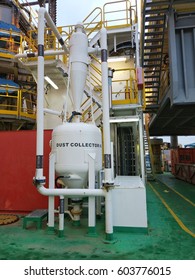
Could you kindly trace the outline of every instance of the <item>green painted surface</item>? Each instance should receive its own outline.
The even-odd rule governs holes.
[[[115,243],[104,243],[106,236],[105,231],[104,218],[98,219],[96,228],[97,238],[87,236],[88,229],[87,220],[87,215],[82,214],[80,227],[75,227],[69,219],[65,217],[65,227],[62,239],[58,237],[58,225],[56,216],[56,222],[55,229],[53,234],[48,234],[46,221],[43,221],[43,228],[38,230],[34,224],[29,225],[28,229],[22,229],[23,218],[21,216],[19,221],[10,225],[0,227],[1,240],[0,247],[0,260],[6,259],[10,260],[15,259],[34,259],[39,260],[48,259],[90,260],[99,259],[103,260],[116,259],[139,259],[143,260],[162,259],[195,259],[195,250],[191,249],[195,247],[195,239],[183,230],[181,228],[156,195],[149,185],[147,191],[148,225],[148,232],[114,232]],[[175,193],[165,191],[165,185],[161,184],[157,181],[153,182],[154,186],[172,208],[183,220],[187,218],[190,229],[195,229],[191,224],[195,222],[191,220],[192,215],[188,216],[193,210],[188,210],[185,200],[178,200]],[[187,183],[176,180],[175,183],[175,188],[182,183],[184,189]],[[179,206],[183,205],[183,216],[181,210]],[[191,193],[190,199],[195,198]],[[189,212],[186,216],[185,211]]]
[[[97,237],[96,227],[88,227],[88,230],[87,235],[91,237]]]

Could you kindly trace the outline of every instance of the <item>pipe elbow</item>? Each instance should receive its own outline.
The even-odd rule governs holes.
[[[48,196],[48,189],[43,186],[43,184],[38,184],[37,187],[38,192],[43,195],[46,196]]]

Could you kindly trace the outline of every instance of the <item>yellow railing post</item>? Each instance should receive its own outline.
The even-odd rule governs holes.
[[[21,101],[22,103],[21,97],[22,99],[21,94],[21,90],[22,89],[18,90],[17,101],[17,116],[20,117],[21,113],[20,114],[21,110]]]

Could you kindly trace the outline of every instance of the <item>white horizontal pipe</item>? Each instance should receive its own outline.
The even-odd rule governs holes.
[[[67,196],[84,197],[90,197],[105,196],[107,192],[102,189],[52,189],[46,188],[42,185],[41,184],[37,186],[38,191],[43,195],[48,196]]]
[[[54,115],[61,116],[62,112],[56,111],[51,109],[45,108],[44,107],[44,112],[50,114]]]
[[[58,55],[62,55],[64,54],[64,50],[49,50],[44,52],[44,56]],[[24,53],[15,55],[15,58],[21,58],[34,57],[32,56],[36,57],[38,56],[38,52],[33,52],[35,53]]]

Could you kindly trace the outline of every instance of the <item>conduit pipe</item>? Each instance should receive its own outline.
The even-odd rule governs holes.
[[[106,196],[106,191],[103,189],[66,189],[52,189],[46,188],[42,185],[44,184],[40,184],[36,186],[40,194],[47,196],[59,196],[84,197],[93,197],[102,196]]]
[[[108,77],[108,73],[107,52],[107,32],[105,28],[102,28],[100,33],[101,35],[100,39],[101,49],[101,64],[102,78],[102,82],[103,110],[103,123],[104,143],[104,157],[105,177],[104,181],[109,184],[113,183],[112,173],[111,158],[111,149],[110,132],[110,128],[109,117],[110,119],[109,110],[109,92]]]
[[[23,58],[38,57],[38,52],[28,52],[30,53],[26,52],[28,53],[16,54],[15,57],[16,59]],[[54,56],[62,55],[64,54],[64,50],[48,50],[44,52],[44,56],[49,56],[56,55]],[[96,48],[89,47],[88,50],[88,54],[93,54],[95,53],[99,54],[101,50],[99,47],[94,47]]]
[[[109,111],[109,93],[108,74],[107,51],[107,32],[105,28],[102,28],[100,32],[101,55],[101,62],[102,80],[103,112],[103,118],[104,150],[104,185],[107,190],[105,198],[106,204],[106,240],[111,241],[113,240],[113,231],[112,210],[112,191],[111,191],[113,186],[112,169],[111,151],[110,130],[110,124],[109,120],[110,116]]]
[[[54,110],[46,108],[44,108],[44,112],[50,114],[58,116],[61,116],[62,114],[63,113],[55,110]]]
[[[43,7],[39,9],[38,20],[38,68],[37,72],[38,76],[37,93],[37,135],[36,139],[37,143],[36,148],[36,167],[35,184],[40,183],[45,183],[45,178],[43,175],[43,144],[44,138],[43,134],[44,126],[44,76],[44,30],[45,26],[44,17],[46,11]]]
[[[31,52],[27,53],[19,54],[15,55],[15,58],[19,59],[20,58],[36,57],[38,56],[38,52]],[[49,50],[44,52],[44,56],[60,55],[63,55],[64,54],[64,50]]]
[[[39,80],[38,78],[37,93],[37,136],[36,159],[36,167],[35,184],[40,183],[45,183],[45,178],[43,175],[43,144],[44,116],[44,62],[44,35],[45,23],[45,19],[52,30],[56,36],[59,42],[66,53],[68,52],[68,51],[61,36],[51,18],[47,12],[45,8],[41,7],[39,10],[38,19],[38,74]]]
[[[52,30],[57,38],[60,44],[65,52],[66,53],[68,53],[69,52],[65,44],[63,39],[62,39],[61,35],[58,30],[49,14],[48,13],[45,8],[40,8],[40,10],[39,11],[45,15],[45,18],[49,26]]]

